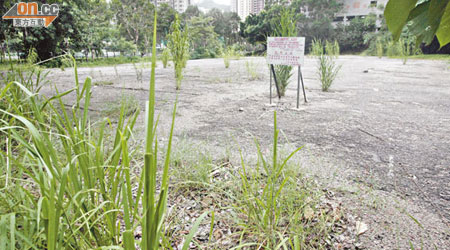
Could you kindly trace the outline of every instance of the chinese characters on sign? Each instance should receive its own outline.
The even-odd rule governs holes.
[[[305,37],[268,37],[267,44],[267,60],[268,64],[279,65],[301,66],[304,61],[305,41]]]
[[[16,27],[44,27],[44,21],[46,21],[42,18],[38,19],[32,18],[24,18],[20,19],[14,19],[13,26]]]

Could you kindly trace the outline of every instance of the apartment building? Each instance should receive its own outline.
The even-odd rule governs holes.
[[[376,14],[379,19],[377,25],[381,25],[380,21],[382,17],[385,5],[387,4],[388,0],[337,0],[343,4],[342,10],[336,15],[335,19],[335,23],[342,22],[346,24],[352,19],[356,17],[363,17],[368,15],[372,13]],[[243,22],[247,16],[251,14],[257,14],[263,10],[265,5],[265,0],[231,0],[231,12],[237,12]],[[307,13],[307,10],[304,11]]]
[[[176,10],[177,12],[181,13],[185,11],[191,3],[191,0],[154,0],[155,5],[158,5],[164,3],[168,4],[170,6]]]
[[[378,20],[377,23],[378,26],[381,26],[381,20],[383,16],[384,8],[389,0],[339,0],[343,5],[342,10],[338,13],[337,13],[334,21],[337,23],[342,21],[344,24],[348,24],[348,22],[357,17],[364,17],[370,14],[375,14]]]
[[[263,10],[265,5],[265,1],[263,0],[231,0],[231,11],[237,13],[243,22],[245,18],[251,14],[257,14]]]

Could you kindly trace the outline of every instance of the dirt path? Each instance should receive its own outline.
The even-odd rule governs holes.
[[[177,137],[186,136],[208,142],[213,147],[231,147],[236,144],[233,138],[251,155],[253,151],[253,137],[257,137],[267,148],[271,143],[273,110],[278,110],[279,127],[292,145],[299,146],[306,145],[300,156],[303,168],[319,180],[353,213],[365,220],[370,230],[360,238],[364,246],[370,249],[409,248],[410,241],[419,249],[422,243],[424,248],[450,249],[450,64],[440,61],[411,60],[404,66],[400,60],[370,57],[342,56],[337,62],[342,65],[341,73],[329,93],[321,92],[315,71],[316,61],[307,57],[303,70],[309,103],[301,105],[300,110],[294,110],[296,93],[295,73],[286,96],[274,107],[269,106],[269,88],[268,69],[263,58],[245,58],[231,62],[231,68],[225,69],[222,59],[212,59],[189,61],[179,98],[176,131]],[[142,70],[143,80],[139,81],[140,70],[132,65],[123,65],[115,67],[83,68],[79,70],[81,80],[90,75],[97,81],[110,81],[112,85],[96,86],[93,91],[93,107],[99,111],[117,103],[121,96],[132,96],[143,106],[148,94],[149,66]],[[157,104],[161,112],[161,126],[167,128],[170,118],[169,114],[176,96],[172,69],[163,69],[159,62],[157,73]],[[53,70],[50,75],[60,90],[73,87],[72,71]],[[144,117],[140,116],[137,131],[142,131]],[[253,75],[248,72],[247,67],[254,68]]]

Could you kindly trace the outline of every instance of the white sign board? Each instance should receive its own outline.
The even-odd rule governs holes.
[[[268,37],[267,44],[267,60],[268,64],[279,65],[301,66],[304,62],[305,42],[305,37]]]

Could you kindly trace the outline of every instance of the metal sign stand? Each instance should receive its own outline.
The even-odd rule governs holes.
[[[298,66],[298,77],[297,94],[297,109],[299,109],[300,90],[300,81],[302,87],[304,98],[304,102],[307,103],[306,93],[305,90],[303,78],[301,68],[301,66]]]
[[[298,75],[297,94],[297,103],[296,108],[299,109],[300,103],[300,83],[302,88],[304,98],[304,102],[307,103],[306,93],[305,91],[304,82],[301,69],[301,66],[298,66]],[[276,75],[273,64],[271,64],[270,67],[270,105],[272,105],[272,76],[276,84],[275,85],[277,90],[278,98],[281,99],[281,96],[278,83],[276,77]]]

